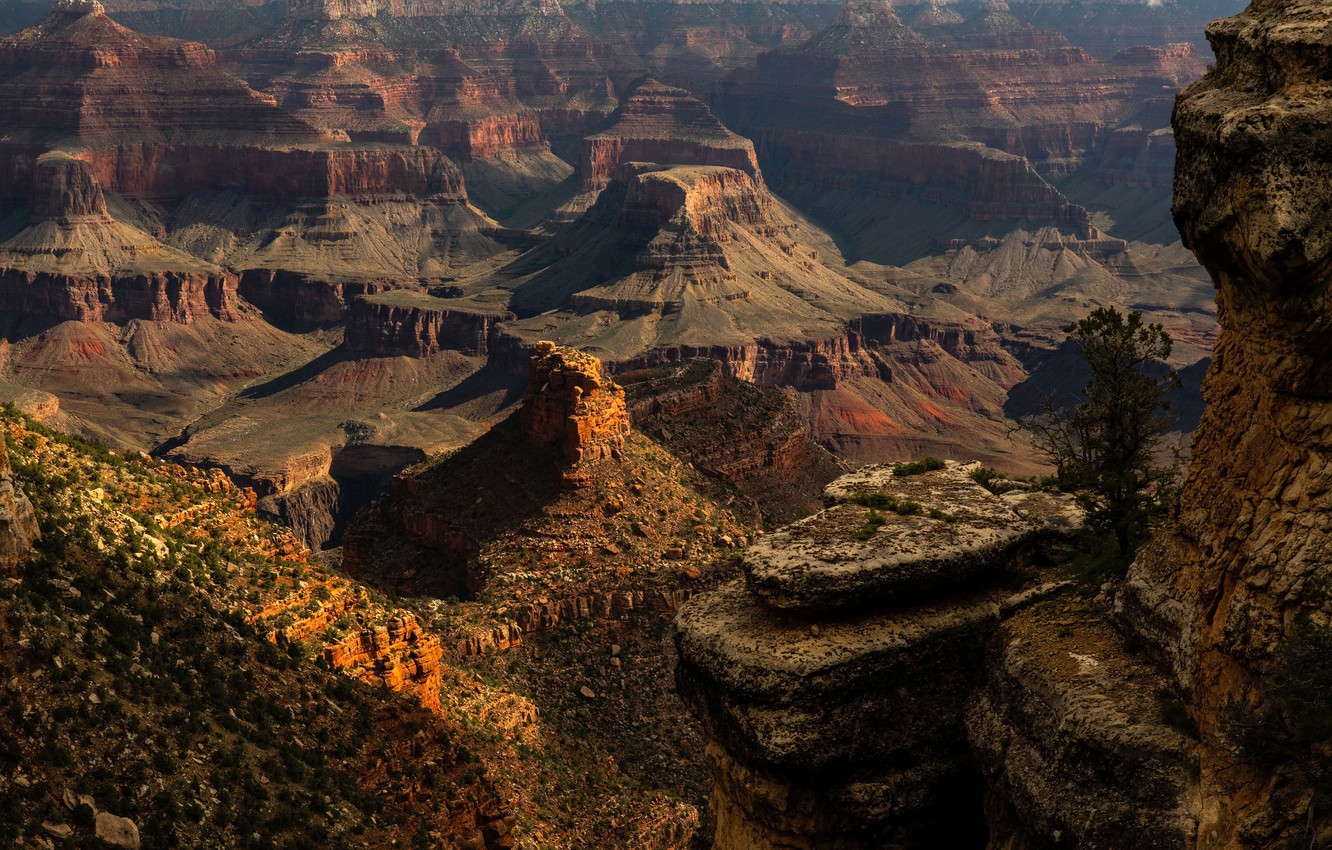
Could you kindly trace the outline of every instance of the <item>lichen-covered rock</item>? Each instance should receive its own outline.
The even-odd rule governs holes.
[[[900,477],[888,466],[842,476],[824,490],[833,506],[763,538],[744,554],[748,585],[737,583],[691,600],[676,617],[679,691],[702,719],[713,744],[708,753],[713,775],[713,850],[823,849],[868,850],[982,846],[986,832],[982,783],[963,731],[968,705],[988,675],[986,657],[1001,623],[1031,603],[1061,589],[1058,581],[1032,581],[1027,560],[1051,525],[1030,523],[970,478],[969,467],[950,462],[943,468]],[[876,522],[866,523],[870,509],[851,500],[878,502]],[[1020,592],[1010,588],[1014,578],[1028,585]]]
[[[875,466],[838,478],[824,492],[836,505],[757,540],[743,555],[752,590],[768,605],[781,608],[820,608],[875,605],[902,595],[937,591],[971,581],[983,581],[1027,558],[1035,529],[1003,500],[970,479],[967,468],[949,460],[944,468],[915,475],[897,476],[892,465]]]
[[[981,676],[986,637],[997,622],[1008,590],[984,592],[959,600],[862,615],[831,616],[812,621],[763,606],[738,583],[688,603],[677,618],[678,678],[682,694],[702,717],[710,737],[720,745],[713,753],[716,849],[963,846],[983,831],[979,785],[968,773],[968,758],[961,726],[967,699]]]
[[[1167,678],[1145,658],[1127,653],[1122,639],[1100,615],[1071,600],[1050,600],[1014,615],[997,629],[983,681],[967,710],[967,733],[986,782],[991,848],[1030,850],[1049,847],[1104,848],[1111,850],[1183,850],[1192,846],[1196,825],[1191,797],[1196,791],[1192,738],[1166,722],[1163,709],[1172,705]]]

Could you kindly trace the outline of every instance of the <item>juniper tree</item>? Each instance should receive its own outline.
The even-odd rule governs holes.
[[[1082,492],[1091,527],[1114,537],[1121,559],[1128,560],[1150,521],[1163,511],[1165,497],[1179,465],[1165,438],[1177,421],[1170,411],[1170,394],[1180,386],[1176,373],[1164,365],[1172,351],[1172,340],[1160,324],[1145,324],[1139,311],[1125,315],[1113,308],[1101,308],[1064,329],[1091,371],[1080,401],[1070,408],[1049,402],[1042,413],[1026,418],[1021,425],[1032,433],[1035,443],[1055,464],[1061,488]]]

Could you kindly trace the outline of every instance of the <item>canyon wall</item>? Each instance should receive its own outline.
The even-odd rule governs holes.
[[[410,293],[393,293],[380,296],[369,296],[355,299],[347,319],[344,342],[348,349],[364,356],[402,356],[424,358],[443,350],[457,351],[467,356],[488,356],[496,324],[513,316],[504,309],[487,309],[450,304],[451,300]]]
[[[584,192],[604,187],[621,164],[632,162],[691,165],[714,165],[738,169],[758,179],[759,169],[752,142],[729,131],[718,122],[706,104],[690,95],[688,91],[647,79],[622,101],[611,127],[583,139],[576,172]]]
[[[1325,842],[1327,814],[1310,789],[1326,771],[1328,741],[1301,736],[1297,709],[1268,678],[1287,652],[1328,620],[1326,584],[1332,573],[1332,531],[1327,506],[1332,460],[1332,370],[1326,355],[1332,334],[1332,313],[1328,309],[1332,232],[1323,210],[1332,194],[1330,109],[1323,93],[1332,58],[1322,34],[1332,25],[1332,12],[1322,3],[1258,0],[1243,15],[1214,23],[1208,32],[1218,58],[1215,70],[1180,95],[1174,125],[1180,153],[1175,186],[1175,218],[1186,243],[1209,271],[1217,288],[1221,335],[1203,389],[1207,406],[1196,436],[1176,520],[1135,563],[1120,604],[1125,619],[1171,667],[1189,697],[1189,711],[1202,732],[1199,848],[1256,848]],[[1256,746],[1248,730],[1270,728],[1274,737]],[[1316,662],[1308,661],[1301,674],[1317,675]]]
[[[979,465],[949,464],[935,470],[902,475],[891,466],[869,467],[831,482],[824,494],[831,507],[760,538],[742,554],[746,580],[691,600],[676,617],[679,688],[707,728],[713,781],[711,845],[716,850],[851,848],[855,850],[913,850],[939,846],[1039,850],[1058,847],[1151,850],[1191,848],[1196,832],[1196,778],[1190,766],[1196,740],[1161,707],[1169,682],[1147,656],[1132,653],[1102,613],[1107,593],[1092,606],[1048,559],[1083,520],[1073,496],[1016,488],[996,496],[970,478]]]

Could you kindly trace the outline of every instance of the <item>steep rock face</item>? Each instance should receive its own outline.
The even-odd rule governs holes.
[[[350,670],[361,679],[372,679],[394,690],[406,691],[416,696],[427,709],[439,712],[442,648],[438,636],[423,632],[415,617],[408,615],[393,618],[383,625],[361,629],[339,642],[325,647],[322,658],[333,669]],[[279,635],[280,642],[289,636]]]
[[[981,846],[986,832],[980,778],[972,765],[963,728],[969,699],[984,677],[986,648],[1000,621],[1051,590],[1043,585],[1018,594],[1003,586],[1023,574],[1041,519],[1024,517],[969,479],[957,464],[907,480],[883,466],[837,480],[825,493],[838,504],[783,531],[805,547],[755,545],[746,554],[746,573],[758,594],[737,583],[689,602],[676,620],[679,688],[703,720],[712,741],[714,848],[905,848]],[[930,541],[928,553],[905,557],[899,569],[867,567],[861,574],[871,581],[851,596],[809,594],[797,568],[773,582],[782,562],[799,557],[814,572],[858,567],[838,545],[871,545],[903,533]],[[977,555],[978,572],[931,597],[907,590],[895,577],[913,574],[916,561],[924,568],[940,554]],[[868,493],[888,499],[919,498],[939,518],[954,510],[960,521],[890,513],[857,530],[871,513],[853,503]],[[971,525],[1011,528],[1026,536],[1025,548],[997,539],[973,546]],[[773,592],[778,583],[790,592]]]
[[[231,273],[197,274],[177,272],[152,272],[128,275],[66,275],[30,272],[9,268],[0,270],[0,303],[4,309],[28,315],[53,317],[61,320],[125,323],[136,319],[190,323],[201,314],[209,314],[230,321],[236,318],[234,298],[238,279]]]
[[[901,263],[930,250],[929,237],[985,233],[985,222],[1027,220],[1085,232],[1090,214],[1046,182],[1078,173],[1095,155],[1105,132],[1142,121],[1140,103],[1203,73],[1203,61],[1186,46],[1172,50],[1127,52],[1106,63],[1067,43],[1057,32],[1025,25],[1002,4],[989,4],[963,23],[945,23],[926,14],[921,27],[928,39],[904,25],[888,4],[849,2],[837,22],[803,44],[759,55],[755,68],[736,71],[719,84],[713,104],[727,124],[755,141],[765,173],[782,194],[827,220],[867,258]],[[927,229],[898,228],[889,254],[886,233],[873,232],[863,221],[868,216],[929,220]],[[942,202],[953,208],[947,216],[932,207]],[[859,190],[868,184],[881,199]]]
[[[547,342],[538,344],[530,365],[528,386],[521,412],[525,432],[533,445],[560,444],[566,461],[571,465],[610,458],[622,446],[630,425],[623,388],[603,376],[600,361],[588,355]]]
[[[377,294],[390,287],[388,283],[380,281],[321,280],[312,275],[281,269],[258,269],[245,270],[240,276],[238,292],[249,302],[261,309],[267,321],[282,327],[304,328],[340,324],[347,320],[352,306],[360,296]]]
[[[27,556],[36,541],[42,537],[31,503],[25,493],[15,485],[8,450],[0,444],[0,572],[11,573]]]
[[[1330,194],[1328,106],[1322,94],[1331,56],[1322,37],[1332,20],[1324,3],[1259,0],[1240,16],[1213,24],[1209,31],[1218,58],[1216,71],[1182,93],[1174,124],[1180,153],[1174,214],[1186,243],[1208,269],[1217,287],[1221,336],[1203,390],[1207,408],[1197,433],[1177,520],[1134,565],[1121,604],[1125,617],[1169,662],[1190,696],[1190,711],[1202,731],[1200,848],[1259,848],[1314,840],[1327,817],[1310,802],[1309,777],[1326,752],[1269,760],[1237,756],[1238,717],[1279,713],[1281,708],[1266,704],[1259,684],[1301,612],[1325,623],[1327,597],[1316,589],[1332,572],[1332,536],[1327,519],[1329,469],[1332,462],[1332,373],[1326,355],[1332,319],[1327,308],[1332,231],[1322,210]]]
[[[808,423],[790,391],[756,385],[727,375],[725,364],[718,360],[694,359],[616,374],[616,381],[625,387],[633,427],[662,443],[706,473],[728,483],[752,500],[765,525],[779,525],[822,508],[819,496],[824,486],[842,472],[842,464],[813,441]]]
[[[621,164],[629,162],[692,165],[712,165],[734,168],[758,179],[759,169],[752,142],[729,131],[717,121],[706,104],[680,89],[648,79],[623,100],[612,125],[605,130],[584,139],[580,150],[577,171],[582,192],[603,188]]]
[[[140,319],[189,323],[202,314],[229,321],[237,318],[236,276],[164,245],[149,234],[114,219],[108,213],[102,186],[87,160],[56,151],[37,158],[32,167],[32,203],[28,226],[0,245],[0,303],[6,310],[67,320],[123,322]]]
[[[1148,658],[1124,652],[1122,636],[1076,599],[1050,600],[1005,620],[991,641],[983,683],[969,702],[966,719],[967,734],[986,785],[986,810],[991,848],[1022,850],[1055,847],[1182,850],[1192,847],[1197,831],[1196,776],[1190,766],[1196,744],[1184,722],[1164,716],[1169,682]]]
[[[426,147],[347,144],[343,134],[321,130],[293,115],[216,66],[214,52],[197,43],[137,34],[113,22],[92,5],[61,6],[36,25],[0,42],[0,117],[11,130],[0,144],[0,197],[29,211],[29,225],[0,244],[0,262],[14,294],[11,308],[86,320],[171,319],[181,322],[204,312],[233,319],[236,281],[218,266],[374,277],[437,275],[500,249],[479,231],[489,221],[468,205],[461,171],[437,150]],[[73,304],[109,302],[104,310],[61,305],[62,299]],[[414,245],[405,251],[376,245]]]
[[[706,724],[713,781],[713,848],[855,848],[859,850],[986,846],[1000,850],[1047,850],[1054,847],[1191,848],[1197,828],[1197,778],[1189,763],[1196,745],[1179,719],[1166,713],[1167,679],[1145,655],[1127,652],[1121,635],[1041,563],[1049,543],[1076,530],[1084,517],[1072,496],[1020,490],[994,496],[969,478],[970,466],[951,465],[921,474],[898,475],[892,467],[870,467],[835,481],[824,491],[831,507],[758,540],[743,554],[747,581],[691,600],[676,618],[679,688]]]
[[[489,352],[490,342],[496,323],[513,316],[503,309],[475,307],[455,303],[455,299],[444,299],[415,293],[396,292],[360,298],[353,303],[347,322],[344,343],[351,350],[367,356],[390,356],[427,357],[443,350],[453,350],[467,356],[486,356]]]

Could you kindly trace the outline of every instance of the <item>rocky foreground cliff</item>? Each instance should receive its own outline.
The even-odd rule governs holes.
[[[1210,272],[1217,288],[1221,335],[1203,393],[1208,405],[1194,442],[1192,462],[1176,520],[1134,566],[1122,602],[1124,617],[1170,667],[1189,698],[1189,709],[1202,733],[1198,848],[1317,846],[1329,839],[1327,655],[1329,600],[1326,589],[1332,574],[1332,530],[1328,513],[1332,444],[1332,375],[1327,354],[1332,315],[1328,307],[1332,234],[1324,209],[1332,197],[1326,82],[1332,59],[1326,36],[1332,25],[1332,11],[1323,3],[1258,0],[1243,15],[1213,24],[1208,33],[1218,56],[1215,70],[1180,96],[1174,120],[1181,153],[1176,179],[1175,218],[1186,243]]]
[[[1180,95],[1173,119],[1182,155],[1175,179],[1175,215],[1181,234],[1215,282],[1222,333],[1203,390],[1207,404],[1177,508],[1121,580],[1090,587],[1062,586],[1042,565],[1041,530],[1062,514],[1031,496],[992,496],[946,468],[905,479],[884,471],[841,479],[826,492],[834,506],[763,539],[743,556],[748,581],[693,600],[677,618],[680,685],[709,729],[714,848],[914,848],[940,845],[1003,848],[1162,848],[1236,850],[1325,846],[1332,837],[1328,796],[1332,743],[1329,490],[1332,372],[1326,359],[1332,234],[1324,212],[1332,192],[1326,87],[1332,14],[1323,3],[1259,0],[1246,13],[1210,27],[1217,67]]]

